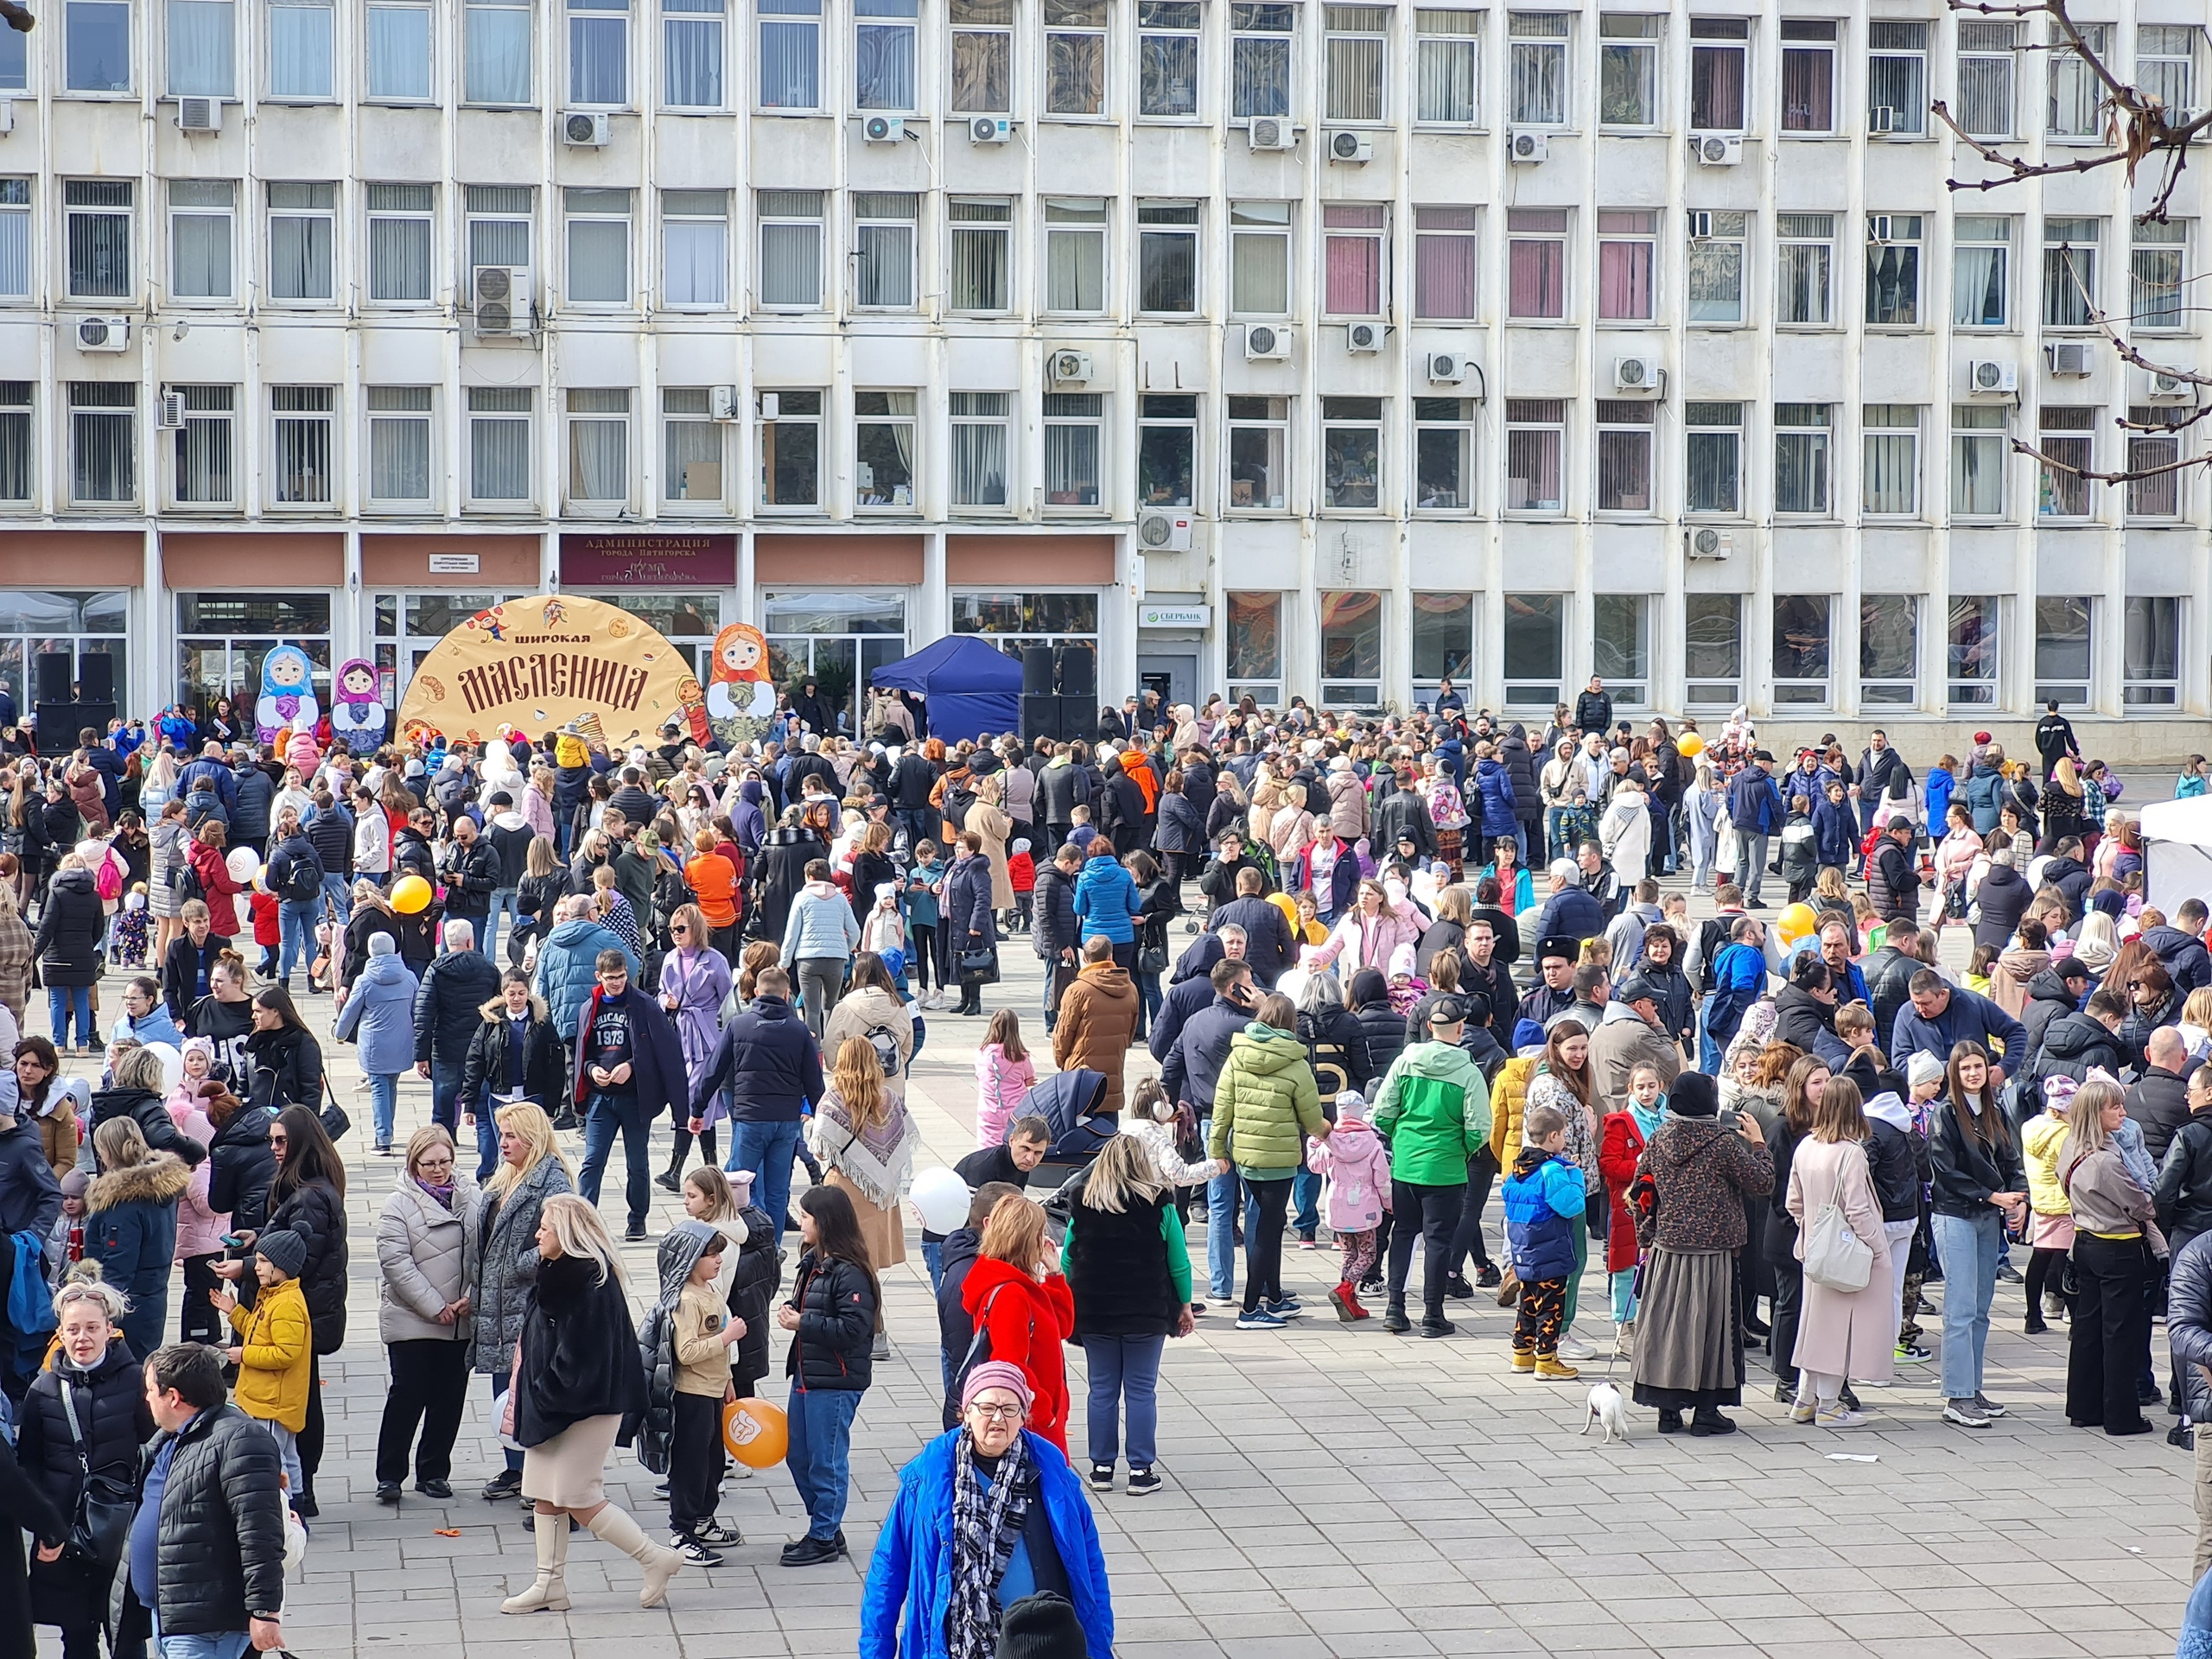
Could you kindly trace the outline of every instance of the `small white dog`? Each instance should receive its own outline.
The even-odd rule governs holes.
[[[1624,1444],[1629,1443],[1624,1402],[1618,1387],[1610,1381],[1600,1381],[1591,1388],[1587,1399],[1587,1416],[1582,1433],[1586,1435],[1592,1425],[1602,1427],[1605,1444],[1618,1437]]]

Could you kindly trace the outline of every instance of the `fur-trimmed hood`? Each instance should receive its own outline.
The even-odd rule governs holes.
[[[181,1159],[167,1152],[156,1151],[138,1164],[113,1169],[93,1178],[86,1192],[87,1213],[97,1213],[132,1203],[175,1204],[190,1185],[191,1171]]]
[[[479,1013],[486,1023],[502,1023],[509,1018],[503,994],[495,995],[480,1006]],[[530,995],[529,1006],[532,1020],[543,1022],[550,1020],[549,1006],[534,989]]]

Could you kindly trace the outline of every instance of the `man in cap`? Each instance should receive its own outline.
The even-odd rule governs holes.
[[[1608,1001],[1590,1043],[1589,1059],[1593,1097],[1604,1100],[1605,1111],[1625,1109],[1630,1074],[1639,1065],[1650,1065],[1658,1074],[1662,1091],[1670,1088],[1682,1067],[1682,1053],[1663,1030],[1660,1014],[1666,999],[1662,987],[1648,976],[1632,975]]]
[[[1539,939],[1536,952],[1541,982],[1522,998],[1516,1009],[1516,1021],[1532,1020],[1541,1027],[1548,1025],[1552,1017],[1567,1008],[1573,1001],[1573,976],[1580,953],[1580,941],[1565,936],[1549,935]]]
[[[1379,1090],[1372,1123],[1390,1148],[1394,1224],[1387,1281],[1386,1332],[1408,1332],[1405,1291],[1417,1226],[1424,1255],[1424,1316],[1420,1328],[1425,1338],[1448,1336],[1456,1327],[1443,1313],[1453,1236],[1462,1210],[1471,1161],[1488,1147],[1491,1118],[1487,1089],[1479,1068],[1460,1044],[1466,1012],[1457,997],[1443,997],[1430,1004],[1427,1040],[1409,1046],[1392,1062]]]
[[[1749,907],[1764,908],[1763,882],[1766,871],[1770,837],[1780,830],[1786,813],[1770,771],[1775,760],[1770,751],[1759,748],[1728,787],[1727,807],[1737,844],[1736,875]]]

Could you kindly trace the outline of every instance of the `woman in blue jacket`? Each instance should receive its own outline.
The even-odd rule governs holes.
[[[1856,821],[1846,797],[1844,785],[1839,781],[1827,784],[1822,798],[1814,805],[1811,816],[1817,864],[1849,872],[1855,867],[1858,840]]]
[[[1495,757],[1494,747],[1486,741],[1477,744],[1476,782],[1479,794],[1479,814],[1483,840],[1492,842],[1516,835],[1518,805],[1510,769]]]
[[[898,1495],[880,1533],[863,1594],[859,1654],[869,1659],[995,1659],[1005,1610],[1033,1592],[1057,1592],[1072,1604],[1090,1659],[1110,1659],[1114,1630],[1106,1570],[1093,1516],[1077,1476],[1057,1448],[1026,1427],[1033,1392],[1020,1366],[988,1360],[970,1370],[962,1389],[962,1425],[933,1440],[902,1471]]]
[[[346,997],[333,1033],[336,1041],[359,1043],[358,1062],[370,1085],[375,1152],[388,1154],[392,1149],[398,1078],[415,1065],[413,1005],[419,981],[397,953],[397,939],[387,932],[369,935],[367,964]]]
[[[992,912],[993,886],[990,861],[983,854],[981,836],[972,831],[961,833],[956,843],[956,856],[945,876],[944,907],[944,959],[956,969],[963,953],[989,950],[995,958],[996,925]],[[963,1015],[981,1015],[982,979],[958,974],[961,999],[954,1012]],[[1103,836],[1096,844],[1106,847]]]
[[[193,1171],[174,1154],[150,1149],[132,1118],[119,1116],[99,1125],[92,1139],[100,1169],[86,1192],[85,1255],[100,1264],[105,1280],[124,1294],[131,1306],[118,1326],[133,1355],[149,1355],[161,1345],[171,1266],[175,1258],[178,1203],[194,1180]]]
[[[1135,882],[1103,837],[1095,837],[1089,845],[1087,859],[1078,879],[1074,904],[1082,942],[1102,936],[1112,943],[1116,964],[1134,976],[1135,963],[1135,919],[1142,911],[1142,897]]]

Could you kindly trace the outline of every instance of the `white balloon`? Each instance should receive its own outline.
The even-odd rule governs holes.
[[[940,1167],[922,1172],[915,1178],[909,1196],[927,1231],[947,1235],[963,1225],[973,1198],[965,1181],[952,1169]]]
[[[176,1046],[168,1043],[146,1044],[147,1050],[156,1057],[161,1065],[162,1072],[162,1092],[165,1096],[174,1093],[181,1082],[184,1073],[184,1060],[181,1051]]]
[[[231,849],[226,858],[226,868],[232,879],[243,885],[250,885],[261,867],[259,860],[251,847],[241,846]]]

